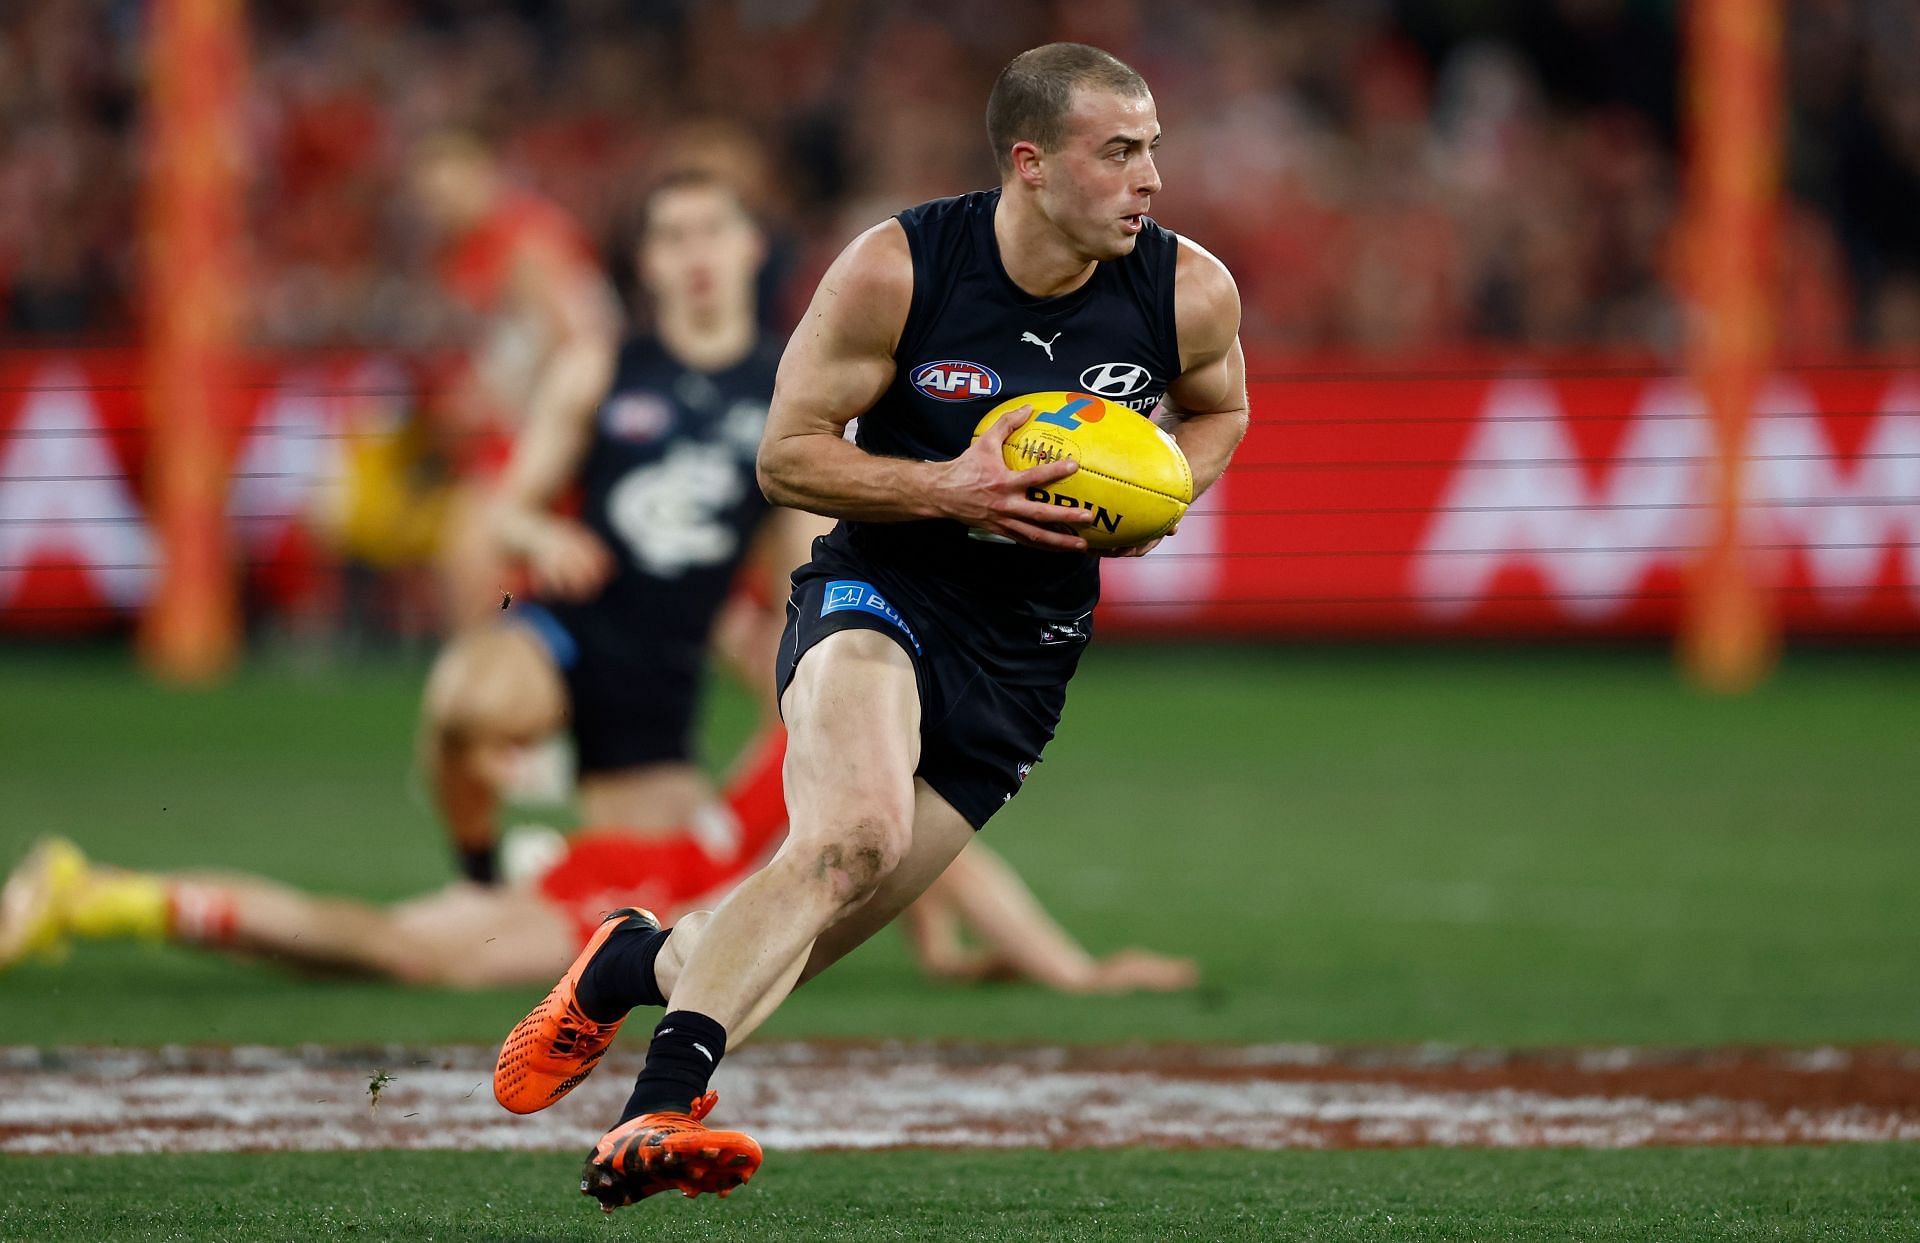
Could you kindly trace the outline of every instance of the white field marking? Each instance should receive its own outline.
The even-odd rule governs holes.
[[[1017,1147],[1082,1148],[1158,1144],[1186,1147],[1311,1148],[1368,1146],[1617,1147],[1682,1144],[1920,1140],[1920,1104],[1853,1103],[1831,1090],[1810,1095],[1839,1104],[1799,1104],[1700,1096],[1673,1100],[1608,1092],[1604,1075],[1636,1070],[1751,1065],[1829,1087],[1859,1070],[1855,1052],[1830,1048],[1775,1053],[1610,1049],[1527,1055],[1439,1046],[1347,1051],[1314,1046],[1070,1048],[782,1043],[749,1048],[729,1058],[715,1080],[725,1104],[716,1124],[745,1126],[770,1148]],[[402,1148],[586,1150],[611,1123],[640,1060],[633,1053],[610,1056],[590,1083],[550,1110],[525,1118],[508,1115],[490,1097],[492,1049],[169,1048],[142,1050],[0,1048],[0,1153],[47,1154]],[[1394,1075],[1499,1073],[1512,1067],[1554,1071],[1557,1093],[1498,1086],[1437,1089],[1392,1081]],[[1920,1078],[1920,1053],[1881,1051],[1878,1068]],[[392,1075],[377,1112],[368,1108],[367,1081],[380,1070]]]

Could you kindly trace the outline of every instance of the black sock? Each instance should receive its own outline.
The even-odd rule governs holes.
[[[601,1024],[619,1020],[638,1005],[663,1006],[667,1003],[655,976],[655,962],[672,929],[656,929],[649,920],[637,915],[630,917],[611,933],[582,973],[575,990],[578,1005],[586,1017]]]
[[[621,1116],[622,1123],[647,1112],[685,1112],[707,1089],[710,1078],[726,1048],[726,1029],[709,1017],[692,1011],[678,1010],[667,1013],[658,1025],[648,1051],[647,1060]]]

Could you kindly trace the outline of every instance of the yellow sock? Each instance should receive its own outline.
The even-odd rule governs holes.
[[[170,906],[167,882],[157,877],[134,872],[97,869],[91,872],[69,900],[65,923],[74,935],[90,938],[133,937],[162,940],[169,932]]]

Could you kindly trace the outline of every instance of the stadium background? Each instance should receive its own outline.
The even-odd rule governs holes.
[[[661,167],[709,159],[740,179],[777,237],[765,314],[784,330],[844,239],[897,207],[992,179],[978,120],[986,83],[1011,52],[1051,38],[1084,38],[1129,59],[1152,82],[1167,136],[1156,217],[1219,252],[1243,288],[1255,427],[1234,469],[1165,550],[1112,576],[1102,633],[1046,770],[995,838],[1066,923],[1098,947],[1145,939],[1201,958],[1209,984],[1192,998],[1065,1002],[1022,988],[956,993],[916,981],[896,943],[879,942],[783,1010],[772,1035],[1523,1046],[1920,1043],[1912,760],[1920,741],[1920,230],[1920,18],[1897,2],[1783,4],[1768,351],[1755,365],[1744,538],[1763,601],[1795,641],[1759,690],[1728,699],[1693,691],[1671,656],[1712,516],[1713,427],[1692,367],[1686,6],[1628,0],[1330,4],[980,3],[947,15],[881,3],[368,3],[250,5],[237,110],[243,350],[222,393],[245,658],[216,690],[171,691],[138,670],[131,641],[163,578],[152,467],[160,426],[146,354],[158,292],[143,280],[153,5],[70,2],[0,12],[0,683],[0,858],[51,830],[136,867],[233,866],[378,899],[440,884],[447,864],[407,773],[414,698],[437,624],[418,566],[341,551],[327,516],[350,445],[413,427],[428,462],[459,450],[439,366],[472,329],[435,280],[432,247],[400,193],[408,144],[446,123],[487,133],[521,181],[566,206],[621,275],[637,196]],[[865,1236],[884,1212],[951,1233],[984,1182],[1003,1238],[1095,1227],[1029,1215],[1042,1197],[1151,1231],[1269,1238],[1284,1214],[1314,1237],[1403,1237],[1892,1236],[1915,1225],[1910,1145],[1658,1154],[1190,1154],[1067,1154],[1029,1167],[975,1154],[788,1155],[798,1174],[700,1218],[708,1228]],[[476,1221],[435,1179],[499,1180],[532,1230],[564,1221],[568,1158],[444,1157],[0,1158],[0,1235],[141,1237],[144,1201],[177,1206],[188,1229],[221,1234],[205,1203],[226,1199],[242,1232],[456,1228]],[[0,980],[0,1043],[27,1046],[488,1041],[525,999],[306,981],[149,948],[91,947]],[[717,761],[746,729],[746,700],[728,697],[707,723]]]

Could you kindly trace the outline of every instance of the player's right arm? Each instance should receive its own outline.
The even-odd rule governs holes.
[[[603,283],[578,272],[565,277],[535,266],[545,277],[527,279],[535,301],[561,330],[495,496],[489,519],[494,542],[505,552],[525,562],[539,591],[554,597],[576,599],[593,595],[613,571],[610,552],[584,525],[552,512],[553,502],[573,478],[591,438],[594,415],[612,380],[617,337],[617,316],[608,299],[600,296]]]
[[[1015,472],[1006,466],[1001,451],[1007,436],[1032,413],[1024,409],[1008,414],[953,461],[931,462],[874,456],[845,440],[845,426],[879,401],[895,375],[895,352],[905,326],[913,292],[913,267],[904,229],[892,220],[868,230],[847,247],[824,275],[807,312],[783,354],[758,462],[759,483],[771,502],[832,517],[877,522],[948,518],[1034,546],[1081,551],[1087,546],[1081,537],[1056,529],[1062,521],[1089,521],[1027,498],[1027,489],[1052,483],[1072,473],[1076,464],[1062,460]]]

